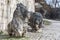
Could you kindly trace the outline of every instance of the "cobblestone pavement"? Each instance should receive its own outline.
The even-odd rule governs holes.
[[[43,32],[41,37],[40,40],[60,40],[60,21],[50,21],[53,23],[49,26],[45,26],[47,27],[43,28]]]
[[[52,24],[48,26],[44,26],[46,27],[42,28],[41,27],[42,31],[41,33],[28,33],[28,37],[30,37],[30,40],[60,40],[60,21],[58,21],[48,20],[52,22]]]

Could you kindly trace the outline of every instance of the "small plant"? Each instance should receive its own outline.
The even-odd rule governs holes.
[[[43,20],[43,23],[46,25],[50,25],[51,23],[51,22],[47,20]]]
[[[2,32],[1,30],[0,34],[4,33]]]

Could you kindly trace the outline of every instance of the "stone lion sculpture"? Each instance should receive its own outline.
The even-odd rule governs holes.
[[[12,21],[8,24],[8,34],[11,36],[24,36],[24,34],[26,31],[24,26],[25,22],[25,18],[27,17],[27,12],[26,5],[25,7],[22,3],[18,3],[20,4],[17,4],[17,7],[15,11],[14,12]]]
[[[30,16],[31,15],[29,20],[29,24],[31,27],[33,32],[34,29],[35,32],[39,30],[42,26],[43,22],[43,17],[41,13],[37,12],[30,12]]]

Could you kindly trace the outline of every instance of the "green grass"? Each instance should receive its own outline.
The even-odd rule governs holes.
[[[50,25],[51,23],[51,22],[47,20],[43,20],[43,23],[46,25]]]
[[[11,37],[7,35],[4,35],[0,34],[0,40],[29,40],[29,37]]]
[[[0,36],[0,40],[29,40],[29,38],[27,37],[7,37],[6,34],[4,38],[4,36]]]
[[[6,38],[4,39],[0,39],[3,40],[28,40],[28,38]]]
[[[4,32],[0,31],[0,35],[1,34]]]

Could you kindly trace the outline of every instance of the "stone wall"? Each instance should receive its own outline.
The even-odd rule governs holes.
[[[0,30],[4,29],[3,30],[4,32],[7,27],[7,25],[10,21],[11,23],[12,17],[13,19],[13,14],[16,7],[17,2],[18,3],[21,3],[25,5],[26,7],[27,5],[27,9],[30,11],[34,11],[33,12],[35,11],[34,4],[34,0],[0,0]]]

